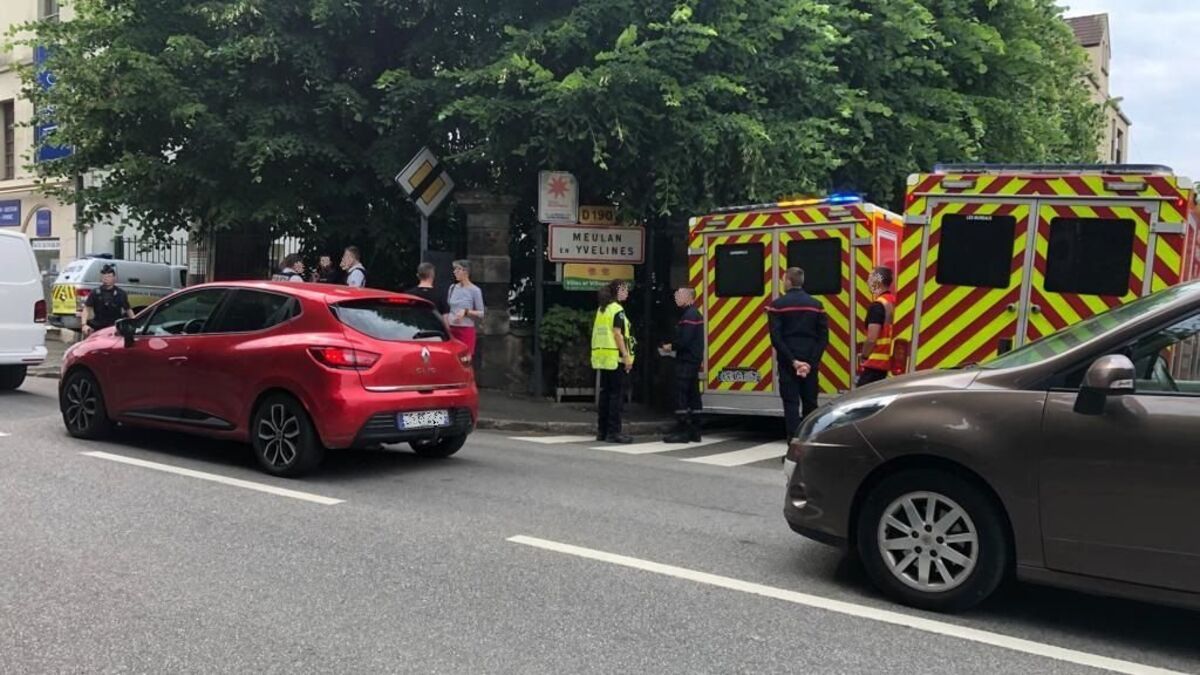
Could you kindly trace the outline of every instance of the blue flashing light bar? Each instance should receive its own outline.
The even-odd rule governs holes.
[[[837,193],[827,197],[825,201],[830,205],[859,203],[863,200],[860,195],[853,193]]]

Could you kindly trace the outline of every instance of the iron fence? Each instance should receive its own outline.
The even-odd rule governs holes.
[[[175,240],[167,243],[151,242],[144,242],[135,237],[114,237],[113,247],[115,259],[142,262],[159,263],[173,265],[188,266],[188,241]]]

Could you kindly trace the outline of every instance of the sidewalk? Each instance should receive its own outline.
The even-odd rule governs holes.
[[[556,403],[548,399],[541,400],[526,396],[516,396],[497,391],[481,390],[478,428],[496,431],[534,433],[538,432],[568,435],[592,435],[596,429],[596,414],[594,405],[587,403]],[[634,435],[650,435],[662,433],[671,427],[672,421],[669,416],[650,410],[639,404],[627,404],[624,418],[624,431]],[[28,369],[31,377],[59,378],[62,358],[68,345],[61,340],[58,331],[48,331],[46,341],[48,357],[45,363]]]
[[[480,394],[480,415],[477,428],[509,432],[541,432],[576,435],[593,435],[596,431],[596,411],[592,403],[557,403],[548,399],[538,399],[526,396],[517,396],[498,391],[482,390]],[[669,416],[650,410],[639,404],[627,404],[625,409],[623,431],[633,435],[650,435],[662,433],[670,428],[673,422]]]

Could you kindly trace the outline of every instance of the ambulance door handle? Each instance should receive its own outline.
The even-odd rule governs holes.
[[[1016,313],[1017,311],[1017,305],[1016,303],[1012,303],[1007,306],[1006,310],[1010,313]]]
[[[1040,314],[1042,312],[1042,308],[1040,306],[1036,305],[1031,305],[1030,309],[1032,313],[1036,314]]]

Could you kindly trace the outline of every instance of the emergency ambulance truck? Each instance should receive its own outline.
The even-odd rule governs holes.
[[[1196,198],[1192,182],[1166,167],[1146,165],[939,165],[933,172],[908,177],[897,289],[894,351],[913,370],[957,367],[983,361],[1136,298],[1200,276]]]
[[[782,415],[776,381],[775,356],[770,340],[767,307],[782,293],[781,276],[788,267],[801,267],[806,273],[805,289],[823,303],[828,316],[830,340],[819,371],[822,394],[833,395],[850,389],[858,368],[858,346],[865,337],[867,309],[873,300],[866,280],[875,265],[888,265],[896,272],[902,228],[901,216],[862,201],[857,195],[837,195],[824,199],[809,199],[727,208],[689,221],[689,283],[697,292],[705,322],[706,354],[701,379],[707,413]]]

